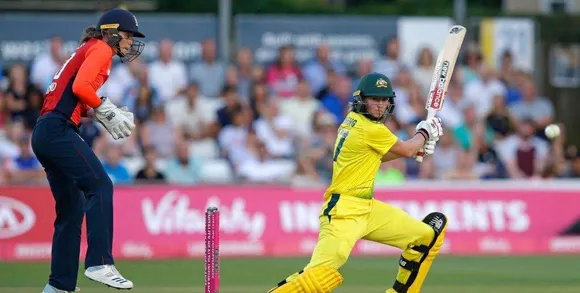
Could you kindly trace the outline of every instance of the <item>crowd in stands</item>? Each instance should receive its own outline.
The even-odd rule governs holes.
[[[185,64],[173,58],[173,41],[164,39],[160,44],[158,60],[147,63],[139,60],[115,65],[106,84],[99,92],[119,106],[127,106],[136,116],[137,128],[129,138],[115,141],[93,117],[85,117],[79,133],[102,160],[106,170],[116,184],[155,183],[190,184],[215,183],[250,183],[326,185],[332,177],[332,159],[337,128],[347,113],[354,89],[362,76],[373,71],[384,73],[391,78],[397,96],[395,114],[386,124],[400,139],[407,139],[415,133],[415,125],[426,115],[424,107],[434,65],[434,52],[426,48],[420,51],[416,64],[402,64],[398,39],[391,39],[386,45],[385,54],[376,60],[360,60],[351,68],[329,58],[331,49],[323,44],[317,48],[315,58],[300,65],[295,59],[293,46],[280,47],[277,61],[270,64],[254,64],[252,50],[240,48],[229,65],[218,59],[215,41],[202,41],[202,56],[198,62]],[[510,53],[503,55],[501,68],[493,68],[484,63],[478,47],[468,47],[455,71],[441,115],[446,132],[438,144],[435,154],[420,165],[413,159],[400,159],[383,164],[377,177],[377,185],[395,184],[412,179],[439,180],[533,178],[580,178],[580,157],[575,146],[567,145],[565,134],[552,142],[543,135],[545,125],[556,122],[552,101],[538,93],[532,74],[513,68]],[[46,183],[45,174],[30,148],[30,134],[40,113],[44,93],[55,73],[69,57],[62,54],[62,40],[54,38],[45,54],[39,56],[30,64],[14,63],[0,75],[0,184]]]

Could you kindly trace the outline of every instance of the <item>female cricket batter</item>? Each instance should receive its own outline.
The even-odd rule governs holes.
[[[51,271],[48,283],[42,293],[63,293],[75,291],[78,273],[82,220],[86,210],[88,248],[85,261],[85,275],[90,279],[118,289],[132,289],[133,283],[125,278],[115,269],[112,253],[113,231],[113,186],[100,161],[88,145],[79,135],[80,120],[90,108],[94,109],[97,119],[116,140],[128,137],[135,126],[133,114],[124,109],[119,109],[105,97],[99,98],[96,93],[108,77],[114,55],[120,56],[121,60],[132,61],[143,51],[144,44],[132,38],[136,37],[143,38],[143,34],[139,32],[137,19],[131,12],[121,9],[113,9],[103,14],[99,20],[97,26],[87,28],[81,40],[81,44],[56,74],[46,93],[41,115],[33,131],[32,138],[32,148],[45,170],[56,205],[56,217],[52,244]]]
[[[359,238],[397,247],[403,250],[399,263],[400,268],[393,286],[385,292],[390,293],[417,293],[420,289],[433,260],[440,250],[443,241],[447,220],[442,213],[430,213],[422,221],[416,220],[403,211],[386,203],[373,199],[375,177],[381,163],[401,157],[413,157],[423,146],[427,155],[433,154],[436,142],[443,132],[440,120],[436,118],[421,122],[416,126],[417,134],[407,141],[402,141],[389,131],[384,122],[393,112],[395,95],[389,79],[383,74],[371,73],[362,78],[354,94],[354,100],[351,110],[339,128],[338,135],[335,145],[332,182],[324,195],[325,201],[319,217],[320,225],[319,239],[308,265],[301,271],[292,275],[281,282],[268,292],[283,293],[323,293],[330,292],[342,284],[344,278],[338,271],[347,260],[355,244]]]

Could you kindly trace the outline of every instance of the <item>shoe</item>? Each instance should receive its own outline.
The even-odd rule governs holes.
[[[133,288],[133,283],[129,280],[124,278],[118,271],[114,265],[102,265],[100,266],[95,266],[87,268],[85,272],[85,276],[91,280],[101,283],[113,288],[119,289],[123,289],[128,290]]]
[[[66,291],[58,289],[48,284],[47,284],[43,290],[42,293],[72,293],[72,291]],[[81,291],[80,290],[80,288],[76,287],[75,288],[75,292]]]

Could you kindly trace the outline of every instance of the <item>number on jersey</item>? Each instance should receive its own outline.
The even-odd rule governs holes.
[[[333,158],[333,162],[334,160],[336,162],[343,146],[345,140],[349,133],[349,131],[345,129],[341,129],[338,135],[340,138],[337,145],[336,146]]]

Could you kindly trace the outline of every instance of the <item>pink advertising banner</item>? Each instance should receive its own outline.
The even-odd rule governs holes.
[[[204,252],[204,223],[206,206],[217,206],[220,210],[220,251],[223,256],[308,256],[317,241],[318,217],[322,203],[322,190],[293,189],[286,187],[232,187],[214,186],[202,187],[142,186],[117,188],[115,194],[115,231],[114,254],[119,258],[155,258],[202,257]],[[400,207],[419,220],[432,211],[441,211],[449,217],[449,224],[443,253],[462,254],[521,254],[580,253],[580,189],[530,189],[440,188],[433,190],[418,188],[394,188],[389,190],[377,190],[376,198]],[[50,257],[50,244],[54,214],[54,203],[48,187],[6,187],[0,189],[0,260],[46,259]],[[380,255],[399,254],[398,249],[361,239],[353,251],[353,255]]]

